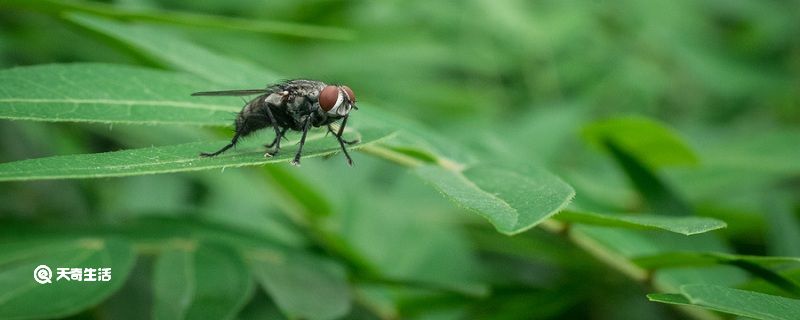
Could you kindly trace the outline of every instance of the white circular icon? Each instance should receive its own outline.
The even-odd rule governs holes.
[[[40,284],[51,283],[52,273],[51,269],[46,265],[40,265],[34,269],[34,280]]]

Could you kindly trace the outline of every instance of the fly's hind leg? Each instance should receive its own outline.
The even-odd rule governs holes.
[[[232,139],[231,142],[219,150],[218,151],[209,153],[205,152],[201,152],[199,156],[206,157],[214,157],[222,153],[235,146],[238,141],[240,134],[237,132]]]

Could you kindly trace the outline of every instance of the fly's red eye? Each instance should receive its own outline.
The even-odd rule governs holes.
[[[328,85],[320,92],[319,99],[319,103],[321,108],[326,112],[331,110],[335,105],[339,97],[339,91],[337,87]]]
[[[356,99],[353,91],[347,86],[342,86],[342,88],[345,92],[347,95],[350,102],[356,102]]]

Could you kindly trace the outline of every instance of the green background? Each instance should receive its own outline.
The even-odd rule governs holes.
[[[723,319],[739,316],[760,319],[795,319],[800,311],[800,2],[689,0],[550,1],[492,0],[444,1],[238,1],[119,0],[115,1],[5,0],[0,1],[0,304],[0,318],[142,319],[225,318],[250,319]],[[265,160],[262,145],[272,140],[271,129],[247,138],[240,146],[215,159],[200,159],[196,153],[218,149],[230,138],[232,121],[244,102],[238,97],[190,97],[196,91],[258,88],[291,77],[345,84],[354,89],[361,109],[352,112],[346,136],[362,139],[351,148],[356,167],[347,166],[334,138],[312,130],[301,167],[288,165],[300,135],[291,133],[280,155]],[[40,263],[55,267],[111,267],[114,275],[109,283],[56,282],[41,286],[30,277]]]

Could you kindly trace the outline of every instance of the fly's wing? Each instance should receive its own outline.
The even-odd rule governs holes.
[[[268,93],[272,91],[268,89],[244,89],[242,90],[236,90],[216,91],[198,92],[190,94],[193,96],[242,96],[262,94]]]

